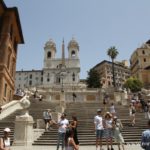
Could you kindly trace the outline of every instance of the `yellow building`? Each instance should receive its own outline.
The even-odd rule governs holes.
[[[145,87],[149,87],[150,85],[150,40],[148,41],[141,46],[141,47],[136,49],[132,54],[130,60],[131,70],[131,74],[132,76],[137,78],[143,83]]]
[[[3,1],[4,0],[1,0],[0,3],[0,105],[2,105],[12,100],[13,98],[15,88],[15,84],[14,82],[16,69],[17,49],[17,45],[21,43],[24,43],[24,41],[22,33],[18,11],[16,7],[11,8],[7,8],[7,7]]]

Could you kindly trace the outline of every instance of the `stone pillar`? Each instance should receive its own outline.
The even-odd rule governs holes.
[[[60,103],[59,106],[56,107],[56,111],[62,113],[63,113],[66,107],[65,97],[65,93],[63,92],[62,91],[60,97],[61,95],[60,99]]]
[[[18,146],[31,146],[33,142],[33,124],[34,122],[32,116],[28,115],[23,115],[21,116],[16,116],[15,125],[14,140],[14,141],[13,145]]]

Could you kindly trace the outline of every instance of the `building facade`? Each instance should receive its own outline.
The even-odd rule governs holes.
[[[104,61],[101,62],[92,68],[98,71],[100,75],[100,81],[102,85],[103,88],[113,87],[113,83],[112,66],[112,62],[104,60]],[[115,62],[114,68],[115,70],[115,75],[116,87],[121,88],[123,87],[123,85],[127,78],[129,78],[130,74],[130,70],[128,66],[127,65],[127,61],[124,61],[120,62]]]
[[[136,49],[132,54],[130,59],[131,73],[132,76],[137,78],[143,83],[145,87],[150,87],[150,40],[148,41],[141,46],[141,47]]]
[[[43,69],[41,70],[21,71],[17,71],[16,74],[16,79],[15,86],[16,84],[16,89],[19,88],[23,89],[26,87],[35,87],[54,88],[64,88],[71,85],[77,85],[80,81],[80,67],[79,50],[79,46],[76,40],[74,38],[69,42],[68,47],[68,56],[66,59],[65,54],[65,45],[63,40],[62,47],[62,57],[60,58],[56,58],[56,52],[57,54],[56,46],[55,42],[51,39],[48,41],[46,43],[44,47],[44,54]]]
[[[0,3],[0,105],[2,105],[12,100],[13,98],[14,93],[15,89],[15,81],[14,83],[15,77],[16,67],[17,53],[18,47],[17,49],[18,44],[20,44],[24,43],[21,26],[20,22],[19,15],[18,11],[16,7],[11,8],[7,8],[7,7],[3,1],[4,0],[1,0]]]

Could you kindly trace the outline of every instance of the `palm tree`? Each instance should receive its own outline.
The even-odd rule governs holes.
[[[116,87],[115,77],[114,64],[114,60],[117,56],[119,53],[116,48],[117,47],[114,46],[110,47],[107,51],[107,55],[111,58],[112,62],[112,67],[113,81],[113,86]]]

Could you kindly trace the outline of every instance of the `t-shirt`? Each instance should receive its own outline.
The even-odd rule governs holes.
[[[105,120],[106,128],[112,128],[112,119],[108,119],[110,120]]]
[[[46,119],[51,119],[51,115],[48,111],[44,111],[43,114],[43,118]]]
[[[69,126],[69,121],[66,119],[62,119],[64,120],[61,120],[58,122],[59,126],[58,132],[62,133],[66,133],[66,128],[68,124]]]
[[[142,134],[141,143],[141,147],[145,149],[146,150],[150,150],[150,129],[145,130]]]
[[[94,122],[95,126],[97,130],[103,130],[104,129],[103,124],[103,118],[101,116],[97,115],[96,117],[95,115]]]

